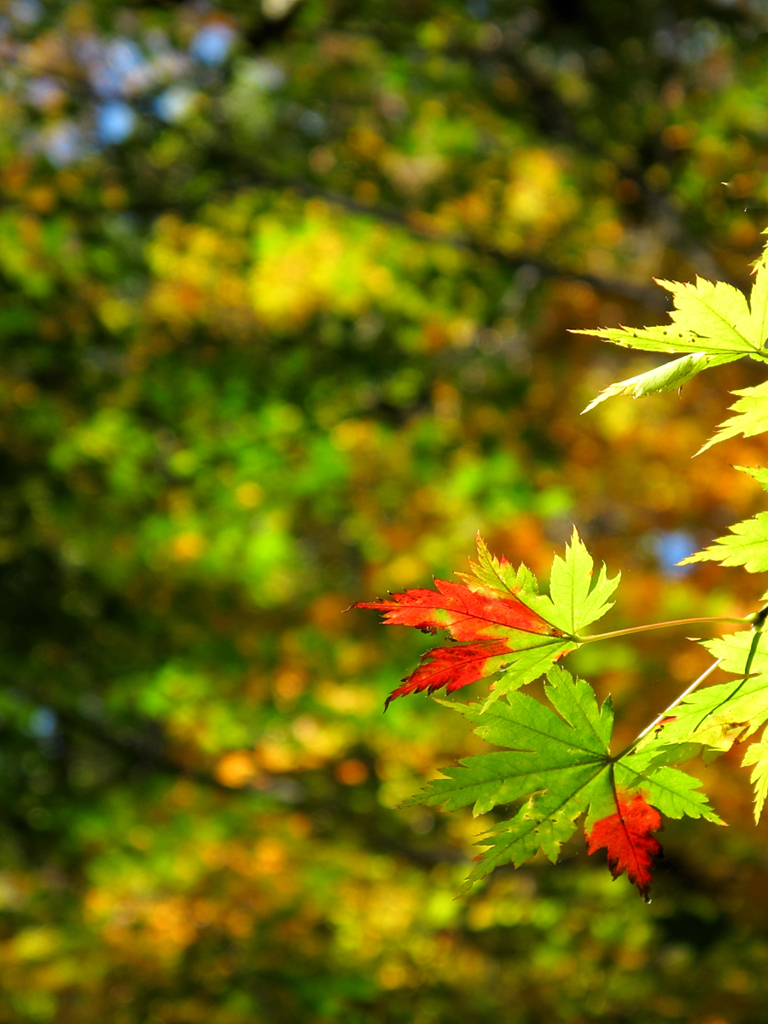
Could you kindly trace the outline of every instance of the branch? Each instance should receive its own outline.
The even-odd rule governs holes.
[[[367,205],[349,196],[326,189],[305,180],[297,179],[282,179],[260,170],[256,178],[260,184],[292,189],[305,197],[320,198],[332,205],[381,222],[396,224],[415,237],[443,244],[487,257],[514,270],[527,266],[535,268],[543,278],[557,278],[585,282],[598,291],[666,312],[668,307],[667,298],[659,289],[636,285],[620,280],[571,270],[527,254],[513,255],[492,245],[467,236],[455,235],[425,227],[417,222],[426,215],[421,211],[405,212],[392,207]]]

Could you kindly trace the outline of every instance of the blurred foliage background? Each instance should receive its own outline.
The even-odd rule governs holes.
[[[424,697],[397,701],[383,718],[383,699],[429,644],[347,605],[463,568],[479,528],[494,549],[543,573],[575,522],[598,558],[625,575],[608,629],[671,617],[754,611],[761,585],[735,569],[676,570],[675,561],[760,505],[759,487],[729,466],[766,462],[763,440],[733,441],[690,461],[729,403],[728,389],[758,383],[757,369],[739,364],[711,372],[675,394],[639,402],[613,400],[581,420],[578,411],[608,382],[649,368],[651,360],[566,333],[569,327],[662,321],[667,304],[651,277],[720,277],[745,287],[768,215],[768,9],[762,0],[247,0],[200,2],[0,2],[0,665],[0,1022],[153,1024],[559,1022],[763,1022],[768,984],[768,831],[752,826],[748,781],[737,752],[701,774],[729,828],[672,822],[651,907],[575,843],[560,865],[496,871],[482,891],[454,900],[483,820],[397,806],[438,768],[478,748],[457,717]],[[571,664],[617,702],[620,741],[629,739],[708,663],[679,632],[586,648]]]

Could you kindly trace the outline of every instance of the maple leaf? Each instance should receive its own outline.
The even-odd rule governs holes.
[[[759,627],[701,643],[718,659],[720,668],[741,677],[725,683],[710,686],[687,695],[659,725],[638,747],[638,755],[651,754],[669,748],[686,748],[685,758],[701,753],[706,764],[738,743],[750,739],[768,720],[768,637]],[[755,793],[755,822],[759,821],[768,793],[768,736],[764,733],[762,739],[749,745],[742,761],[742,766],[753,766],[751,777]]]
[[[720,441],[740,435],[750,437],[768,430],[768,381],[757,386],[738,390],[731,393],[740,397],[729,409],[735,414],[729,417],[719,425],[715,434],[699,450],[698,455]]]
[[[675,307],[669,316],[677,327],[691,331],[707,342],[706,349],[710,351],[733,351],[764,359],[762,351],[765,340],[764,303],[765,267],[761,265],[754,285],[756,304],[754,316],[742,291],[726,282],[711,282],[697,276],[695,284],[682,283],[656,279],[656,283],[672,293]]]
[[[466,585],[435,579],[436,590],[420,588],[392,595],[389,600],[357,603],[352,607],[384,611],[384,624],[407,625],[433,634],[438,629],[446,629],[453,639],[461,641],[497,637],[509,637],[509,630],[536,635],[558,635],[558,631],[521,601],[513,592],[505,593],[485,587],[472,589]]]
[[[566,631],[576,634],[585,626],[601,618],[612,606],[610,599],[620,580],[620,574],[611,579],[607,578],[607,567],[603,564],[596,580],[593,576],[593,561],[574,526],[570,545],[566,545],[565,558],[554,557],[550,578],[550,593],[553,609],[549,619]]]
[[[768,337],[768,247],[766,247],[754,263],[752,273],[756,276],[750,298],[750,308],[752,324],[753,336],[762,347]],[[767,230],[763,229],[763,235],[768,234]]]
[[[507,861],[519,866],[542,849],[552,862],[557,860],[562,844],[575,833],[578,819],[586,813],[586,831],[591,836],[598,824],[623,813],[617,794],[642,794],[660,813],[677,819],[685,815],[721,822],[698,789],[700,781],[671,766],[680,759],[680,749],[672,746],[653,751],[632,751],[613,759],[608,751],[614,721],[609,700],[599,707],[593,689],[558,666],[549,668],[545,691],[551,707],[517,690],[485,710],[475,706],[445,703],[473,723],[478,736],[503,749],[462,760],[458,766],[442,769],[442,776],[406,803],[421,803],[453,810],[474,803],[474,814],[484,814],[499,805],[524,801],[513,818],[499,824],[479,842],[485,848],[464,888]],[[647,894],[648,879],[639,876],[638,886]]]
[[[749,519],[730,526],[730,534],[715,539],[709,547],[688,557],[678,564],[682,565],[706,561],[716,561],[726,566],[742,565],[749,573],[768,571],[768,513],[762,512]],[[768,471],[760,468],[733,467],[754,477],[764,490],[768,491]]]
[[[703,370],[747,356],[759,361],[768,360],[764,347],[768,330],[768,266],[764,255],[756,264],[756,276],[749,303],[741,291],[730,284],[697,278],[695,285],[656,279],[656,283],[672,293],[675,307],[670,314],[672,324],[633,329],[625,327],[575,330],[571,332],[595,336],[624,347],[648,351],[685,353],[682,357],[639,375],[608,386],[585,408],[584,413],[611,396],[629,395],[635,398],[676,389]]]
[[[599,337],[625,347],[648,351],[679,352],[696,355],[707,354],[733,359],[748,356],[763,362],[768,356],[764,351],[768,298],[768,270],[762,262],[758,269],[752,295],[753,309],[749,307],[745,295],[737,288],[724,282],[711,282],[698,276],[694,284],[655,279],[657,284],[672,293],[675,307],[670,313],[672,324],[640,328],[613,328],[579,329],[571,332]]]
[[[742,761],[742,766],[754,766],[750,780],[753,784],[755,792],[755,804],[754,811],[755,823],[758,824],[768,793],[768,738],[764,735],[761,740],[750,745]]]
[[[768,571],[768,512],[761,512],[750,519],[734,524],[730,528],[730,534],[716,538],[710,546],[682,560],[678,565],[684,565],[708,561],[716,561],[727,567],[742,566],[751,573]]]
[[[617,812],[596,822],[586,836],[588,853],[592,854],[606,847],[608,864],[614,879],[626,871],[629,882],[636,884],[641,894],[647,900],[652,879],[651,872],[652,858],[661,854],[661,844],[650,834],[661,829],[661,816],[658,811],[647,803],[641,792],[631,797],[616,794]]]
[[[618,577],[610,580],[604,565],[597,578],[593,580],[593,562],[575,529],[564,558],[555,557],[550,578],[550,595],[539,594],[536,578],[524,564],[515,570],[506,558],[493,556],[478,534],[478,563],[470,561],[470,573],[460,575],[461,583],[435,579],[435,590],[420,587],[391,595],[389,599],[356,603],[351,607],[383,611],[385,624],[409,626],[430,633],[445,629],[457,645],[432,649],[423,655],[419,667],[388,696],[385,706],[398,697],[423,690],[432,693],[444,686],[448,693],[506,670],[503,684],[494,688],[490,701],[541,676],[553,662],[579,645],[578,629],[602,616],[611,606],[609,599],[618,583]]]
[[[447,692],[451,692],[496,673],[508,664],[510,652],[506,639],[472,642],[463,646],[437,648],[425,653],[418,668],[397,688],[385,700],[385,711],[392,700],[404,695],[426,690],[429,694],[444,686]]]
[[[695,691],[683,699],[665,723],[639,745],[638,751],[658,749],[665,745],[688,745],[694,754],[702,750],[704,762],[708,763],[734,745],[752,736],[768,719],[768,635],[751,629],[703,642],[703,646],[720,661],[720,668],[741,678]]]
[[[732,361],[738,357],[708,354],[703,351],[686,355],[645,372],[610,385],[601,392],[582,410],[582,414],[589,412],[599,404],[611,397],[624,396],[635,398],[677,390],[704,369]]]

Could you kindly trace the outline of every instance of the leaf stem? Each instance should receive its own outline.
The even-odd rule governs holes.
[[[743,624],[752,624],[754,616],[740,618],[719,616],[705,617],[685,618],[631,627],[619,630],[594,635],[574,637],[578,643],[587,643],[673,626],[717,622],[723,622]]]
[[[706,680],[713,671],[720,665],[722,658],[716,660],[694,681],[660,714],[644,729],[639,734],[636,739],[620,752],[616,757],[612,758],[612,762],[618,762],[635,748],[640,741],[663,721],[668,714],[702,683]]]
[[[723,659],[717,659],[695,680],[648,726],[640,733],[632,745],[633,746],[643,738],[650,732],[676,707],[703,682],[707,679],[712,672],[718,667]]]
[[[725,621],[751,624],[755,634],[751,645],[746,664],[744,678],[748,676],[754,659],[760,635],[763,631],[768,620],[768,602],[757,611],[742,619],[714,617],[710,618],[679,620],[646,626],[601,636],[584,638],[585,641],[655,628],[663,626],[696,622]],[[721,663],[723,659],[719,657],[695,680],[658,716],[618,755],[611,759],[615,764],[633,750],[642,739],[662,722],[684,699],[701,685]]]

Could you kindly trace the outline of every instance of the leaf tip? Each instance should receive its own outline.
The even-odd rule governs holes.
[[[581,412],[580,415],[583,415],[590,411],[605,400],[609,396],[601,392],[601,393],[594,398]]]
[[[647,802],[641,792],[630,797],[616,795],[617,812],[599,820],[586,835],[588,854],[593,854],[602,848],[606,848],[608,867],[615,879],[625,872],[629,881],[636,885],[643,899],[648,902],[652,877],[651,870],[653,859],[663,855],[661,843],[651,834],[662,829],[661,814]]]

